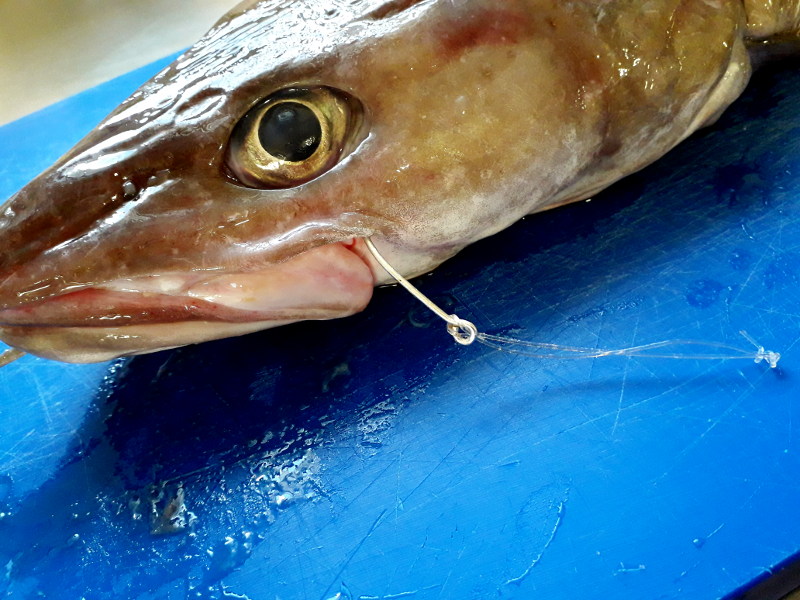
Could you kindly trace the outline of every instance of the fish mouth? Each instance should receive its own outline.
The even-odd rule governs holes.
[[[112,281],[0,310],[0,339],[13,347],[41,356],[69,362],[95,362],[126,355],[145,353],[255,331],[302,320],[323,320],[347,316],[360,311],[369,303],[376,280],[373,265],[361,239],[318,246],[288,260],[259,270],[238,273],[194,272],[150,276]]]

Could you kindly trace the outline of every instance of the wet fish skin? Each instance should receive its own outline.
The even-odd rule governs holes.
[[[524,215],[585,198],[656,159],[701,126],[713,120],[742,92],[751,71],[747,40],[796,35],[798,3],[691,0],[615,1],[491,0],[362,0],[358,1],[270,0],[240,3],[183,56],[130,97],[79,144],[0,208],[0,340],[49,358],[79,362],[101,360],[242,333],[305,318],[333,318],[360,310],[369,299],[369,289],[386,277],[357,240],[370,235],[396,267],[409,276],[429,271],[470,243],[503,229]],[[232,179],[225,159],[230,137],[238,121],[263,99],[284,88],[326,86],[350,95],[364,107],[357,144],[333,169],[300,186],[278,190],[251,189]],[[296,263],[318,271],[319,299],[335,294],[336,302],[313,307],[314,282],[298,291],[285,275]],[[278,308],[269,302],[280,281],[292,292]],[[242,295],[270,289],[259,305]],[[131,301],[114,304],[110,291],[130,294]]]

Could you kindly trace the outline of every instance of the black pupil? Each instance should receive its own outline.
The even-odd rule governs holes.
[[[305,160],[314,154],[320,143],[322,132],[319,120],[312,110],[301,104],[293,102],[285,102],[268,109],[261,120],[258,133],[260,142],[263,148],[273,156],[282,160],[296,162]]]

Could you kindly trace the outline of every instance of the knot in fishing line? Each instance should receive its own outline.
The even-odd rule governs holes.
[[[476,326],[471,322],[460,318],[456,315],[449,315],[450,319],[448,320],[447,329],[448,333],[452,336],[457,343],[465,346],[473,343],[478,336],[478,331]]]

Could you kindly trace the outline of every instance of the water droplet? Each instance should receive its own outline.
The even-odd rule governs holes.
[[[134,199],[138,195],[138,190],[135,184],[131,180],[127,180],[122,183],[123,198],[127,201]]]

